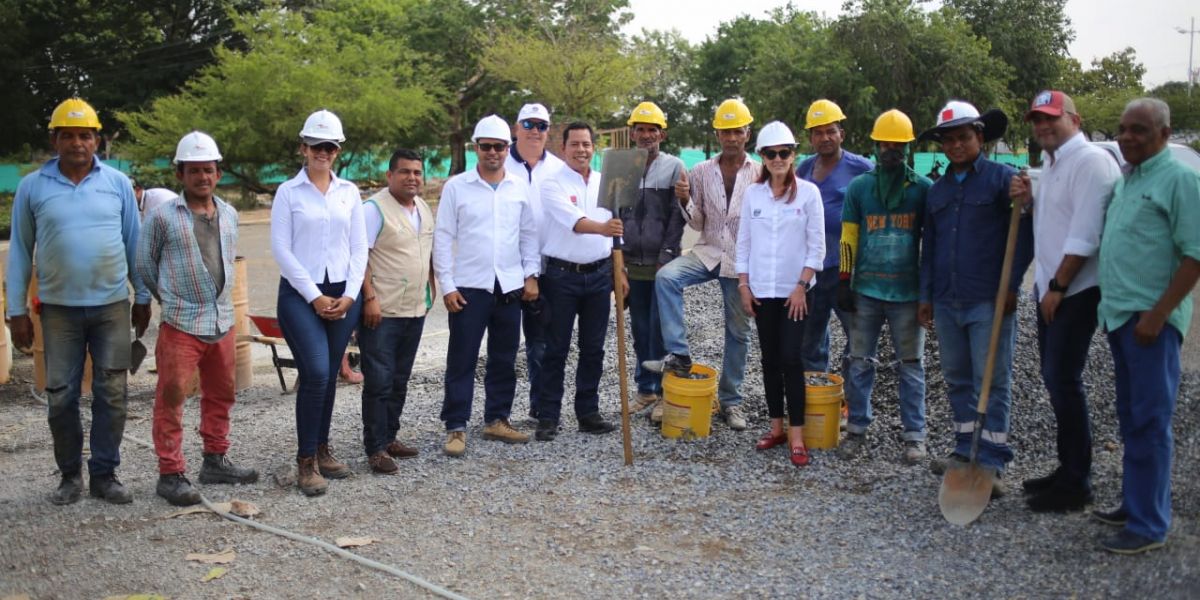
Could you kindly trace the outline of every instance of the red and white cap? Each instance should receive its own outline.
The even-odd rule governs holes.
[[[1055,90],[1044,90],[1034,97],[1029,109],[1023,118],[1027,121],[1031,119],[1035,113],[1042,113],[1054,117],[1058,117],[1064,114],[1077,114],[1073,100],[1063,92]]]

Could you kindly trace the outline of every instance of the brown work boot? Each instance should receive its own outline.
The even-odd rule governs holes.
[[[403,459],[412,458],[418,456],[419,452],[416,448],[408,446],[398,441],[394,440],[387,445],[386,450],[387,454],[394,458]]]
[[[634,397],[629,409],[630,414],[634,414],[643,410],[657,403],[661,398],[659,395],[652,393],[644,393],[638,392]]]
[[[444,452],[447,456],[456,457],[462,456],[466,451],[466,431],[452,431],[448,433],[444,448]]]
[[[494,440],[512,444],[519,443],[527,443],[530,439],[529,435],[520,432],[514,429],[509,423],[507,419],[498,419],[484,426],[482,434],[483,439]]]
[[[340,479],[348,477],[351,473],[350,468],[345,464],[339,461],[334,457],[328,444],[320,444],[317,451],[316,460],[320,474],[326,478],[335,479]]]
[[[309,457],[302,457],[297,460],[298,465],[297,484],[301,491],[307,496],[315,496],[325,494],[327,487],[327,481],[318,471],[315,457],[311,456]]]
[[[387,451],[381,450],[369,456],[368,461],[369,465],[373,472],[387,475],[394,474],[398,471],[398,467]]]

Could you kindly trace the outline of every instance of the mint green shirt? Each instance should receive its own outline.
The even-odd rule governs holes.
[[[1108,331],[1114,331],[1130,320],[1134,313],[1149,310],[1158,302],[1185,256],[1200,260],[1200,173],[1172,158],[1166,148],[1160,153],[1132,168],[1116,182],[1106,216],[1099,254],[1099,282],[1102,296],[1098,314],[1101,325]],[[1193,307],[1190,293],[1169,315],[1167,322],[1183,335],[1188,331]]]

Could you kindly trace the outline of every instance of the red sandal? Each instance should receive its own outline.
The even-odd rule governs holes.
[[[789,440],[786,432],[782,433],[777,436],[768,431],[756,442],[756,450],[760,451],[764,451],[786,443]]]
[[[794,466],[799,467],[807,466],[810,462],[810,456],[805,446],[800,446],[791,448],[790,459]]]

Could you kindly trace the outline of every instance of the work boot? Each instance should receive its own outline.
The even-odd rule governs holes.
[[[74,503],[80,500],[82,494],[83,484],[80,473],[63,474],[59,485],[49,498],[52,503],[56,505],[66,505]]]
[[[447,439],[444,445],[444,454],[453,457],[459,457],[466,453],[466,431],[451,431],[447,433]]]
[[[953,452],[946,457],[933,459],[930,463],[930,471],[935,475],[941,476],[953,465],[957,465],[957,463],[965,463],[969,462],[969,458]]]
[[[923,459],[927,457],[927,450],[924,442],[917,440],[908,440],[904,442],[904,448],[901,459],[904,464],[909,465],[915,465]]]
[[[258,472],[253,469],[234,465],[225,454],[205,453],[203,457],[203,462],[199,474],[199,483],[210,484],[247,484],[256,482],[259,476]]]
[[[394,440],[386,446],[386,451],[392,458],[401,459],[413,458],[419,455],[418,449],[406,445],[398,441]]]
[[[1023,490],[1028,494],[1038,494],[1050,489],[1054,484],[1060,474],[1061,468],[1057,468],[1052,472],[1045,476],[1025,480],[1022,483]]]
[[[689,355],[672,354],[667,354],[662,360],[647,360],[642,363],[643,368],[651,372],[662,374],[669,372],[678,377],[683,378],[687,378],[691,372],[692,362]]]
[[[580,418],[578,422],[578,428],[580,432],[595,434],[602,434],[614,431],[616,428],[613,424],[606,421],[599,414],[595,414],[586,417]]]
[[[104,475],[91,476],[89,483],[89,492],[92,497],[101,498],[107,502],[114,504],[124,504],[131,503],[133,499],[131,494],[117,478],[115,474],[108,474]]]
[[[557,437],[559,424],[558,422],[550,419],[540,419],[535,432],[535,436],[538,441],[552,441]]]
[[[866,446],[867,442],[865,433],[848,433],[840,444],[837,449],[838,456],[844,460],[849,460],[857,457],[862,454]]]
[[[201,503],[201,494],[182,473],[160,475],[156,487],[156,494],[175,506],[189,506]]]
[[[316,457],[310,456],[308,457],[301,457],[297,459],[298,466],[297,483],[299,488],[305,495],[310,497],[324,494],[327,489],[327,481],[318,470]]]
[[[520,432],[514,429],[509,423],[507,419],[496,419],[484,427],[482,434],[483,439],[494,440],[512,444],[521,443],[527,443],[530,439],[529,435]]]
[[[663,419],[664,405],[665,400],[659,400],[652,409],[649,418],[650,422],[654,425],[661,425]]]
[[[1008,494],[1008,486],[1003,481],[999,473],[997,473],[993,480],[993,486],[990,495],[990,500],[995,500],[1003,497]]]
[[[1062,484],[1055,484],[1049,488],[1027,498],[1027,505],[1032,512],[1066,512],[1081,511],[1095,499],[1090,489]]]
[[[656,403],[661,399],[659,395],[652,393],[647,393],[637,392],[629,409],[631,414],[635,414]]]
[[[398,466],[386,450],[381,450],[369,456],[368,461],[370,467],[373,472],[386,475],[395,474],[398,470]]]
[[[722,408],[721,413],[730,429],[737,431],[741,431],[747,429],[747,422],[741,405],[735,405]]]
[[[340,479],[345,478],[351,475],[351,470],[347,465],[337,460],[332,454],[331,447],[327,444],[318,444],[316,459],[319,472],[323,477],[333,479]]]

